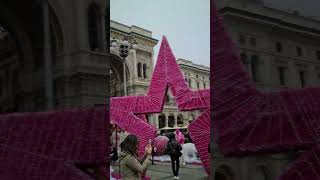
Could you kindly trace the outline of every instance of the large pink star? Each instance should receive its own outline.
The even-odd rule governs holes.
[[[0,124],[1,128],[0,133],[0,180],[7,180],[19,179],[30,180],[35,180],[39,179],[52,180],[91,180],[94,178],[84,172],[87,167],[101,167],[100,175],[105,176],[107,161],[106,157],[108,144],[106,129],[107,129],[107,120],[106,107],[95,107],[66,109],[57,111],[39,112],[16,113],[0,115]]]
[[[209,90],[191,91],[188,87],[185,81],[170,47],[165,37],[163,37],[156,65],[152,77],[150,86],[148,91],[147,96],[132,96],[111,98],[111,119],[115,122],[122,128],[130,133],[138,136],[140,143],[140,154],[142,154],[145,146],[148,142],[149,139],[153,139],[155,137],[156,129],[145,121],[141,120],[136,116],[139,114],[158,113],[162,112],[167,88],[169,87],[175,99],[179,110],[183,111],[200,109],[204,111],[189,127],[190,134],[195,142],[195,144],[205,167],[208,171],[208,148],[210,131],[209,128],[209,108],[208,110],[210,99],[209,94]]]
[[[320,88],[310,88],[264,93],[256,89],[254,82],[250,79],[248,74],[241,62],[238,51],[227,34],[223,27],[221,18],[218,15],[214,2],[212,2],[211,21],[212,25],[211,34],[211,58],[212,62],[211,69],[213,79],[211,88],[214,93],[212,101],[214,136],[219,148],[224,155],[250,155],[258,153],[275,153],[306,150],[297,161],[289,165],[279,178],[281,180],[295,180],[320,179],[320,165],[319,160],[320,150],[319,146],[320,132]]]

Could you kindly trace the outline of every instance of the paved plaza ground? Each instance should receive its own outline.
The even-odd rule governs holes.
[[[150,165],[147,172],[147,175],[151,177],[152,180],[172,180],[173,176],[171,168],[171,163],[167,162],[155,162],[156,165]],[[179,176],[181,180],[205,180],[209,179],[201,165],[191,165],[187,164],[186,166],[181,166],[179,172]],[[116,166],[115,166],[113,166],[113,168],[117,173],[118,169]]]

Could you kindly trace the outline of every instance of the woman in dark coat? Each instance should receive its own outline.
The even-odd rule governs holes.
[[[167,148],[167,151],[170,156],[171,159],[172,169],[174,175],[174,179],[181,179],[178,177],[179,171],[179,167],[180,163],[179,158],[182,154],[181,152],[182,148],[180,144],[177,142],[174,134],[170,134],[169,136],[169,140]]]

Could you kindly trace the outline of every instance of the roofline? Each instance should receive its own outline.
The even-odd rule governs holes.
[[[300,25],[292,23],[286,22],[281,19],[276,18],[263,15],[239,9],[231,7],[225,7],[221,9],[218,11],[222,14],[228,12],[235,13],[249,17],[257,19],[260,19],[268,21],[284,26],[291,28],[298,29],[296,30],[301,30],[317,34],[318,35],[320,35],[320,28],[319,30],[314,28],[307,27]]]
[[[110,22],[113,22],[117,24],[122,25],[129,28],[135,27],[141,29],[150,33],[152,33],[152,31],[145,29],[139,26],[134,25],[130,26],[124,24],[117,21],[113,20],[110,19]]]
[[[201,70],[205,71],[209,71],[210,73],[210,67],[208,66],[203,65],[199,64],[197,64],[189,60],[184,59],[180,58],[179,59],[178,57],[177,62],[179,66],[183,66],[192,68]],[[191,63],[192,65],[185,64],[183,63],[179,64],[178,61],[184,62],[185,61]]]
[[[135,32],[129,32],[129,33],[112,27],[110,27],[110,30],[114,30],[125,34],[132,34],[143,37],[144,38],[146,38],[156,42],[156,43],[160,41],[154,38],[150,37],[140,34],[139,34]]]

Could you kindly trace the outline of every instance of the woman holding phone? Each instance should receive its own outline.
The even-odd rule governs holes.
[[[120,145],[121,149],[121,152],[119,153],[120,173],[121,175],[123,180],[137,180],[141,179],[141,176],[146,172],[147,168],[151,163],[151,158],[152,148],[151,143],[148,144],[145,149],[145,153],[144,158],[140,161],[137,154],[139,145],[138,140],[138,138],[134,135],[128,135]]]

